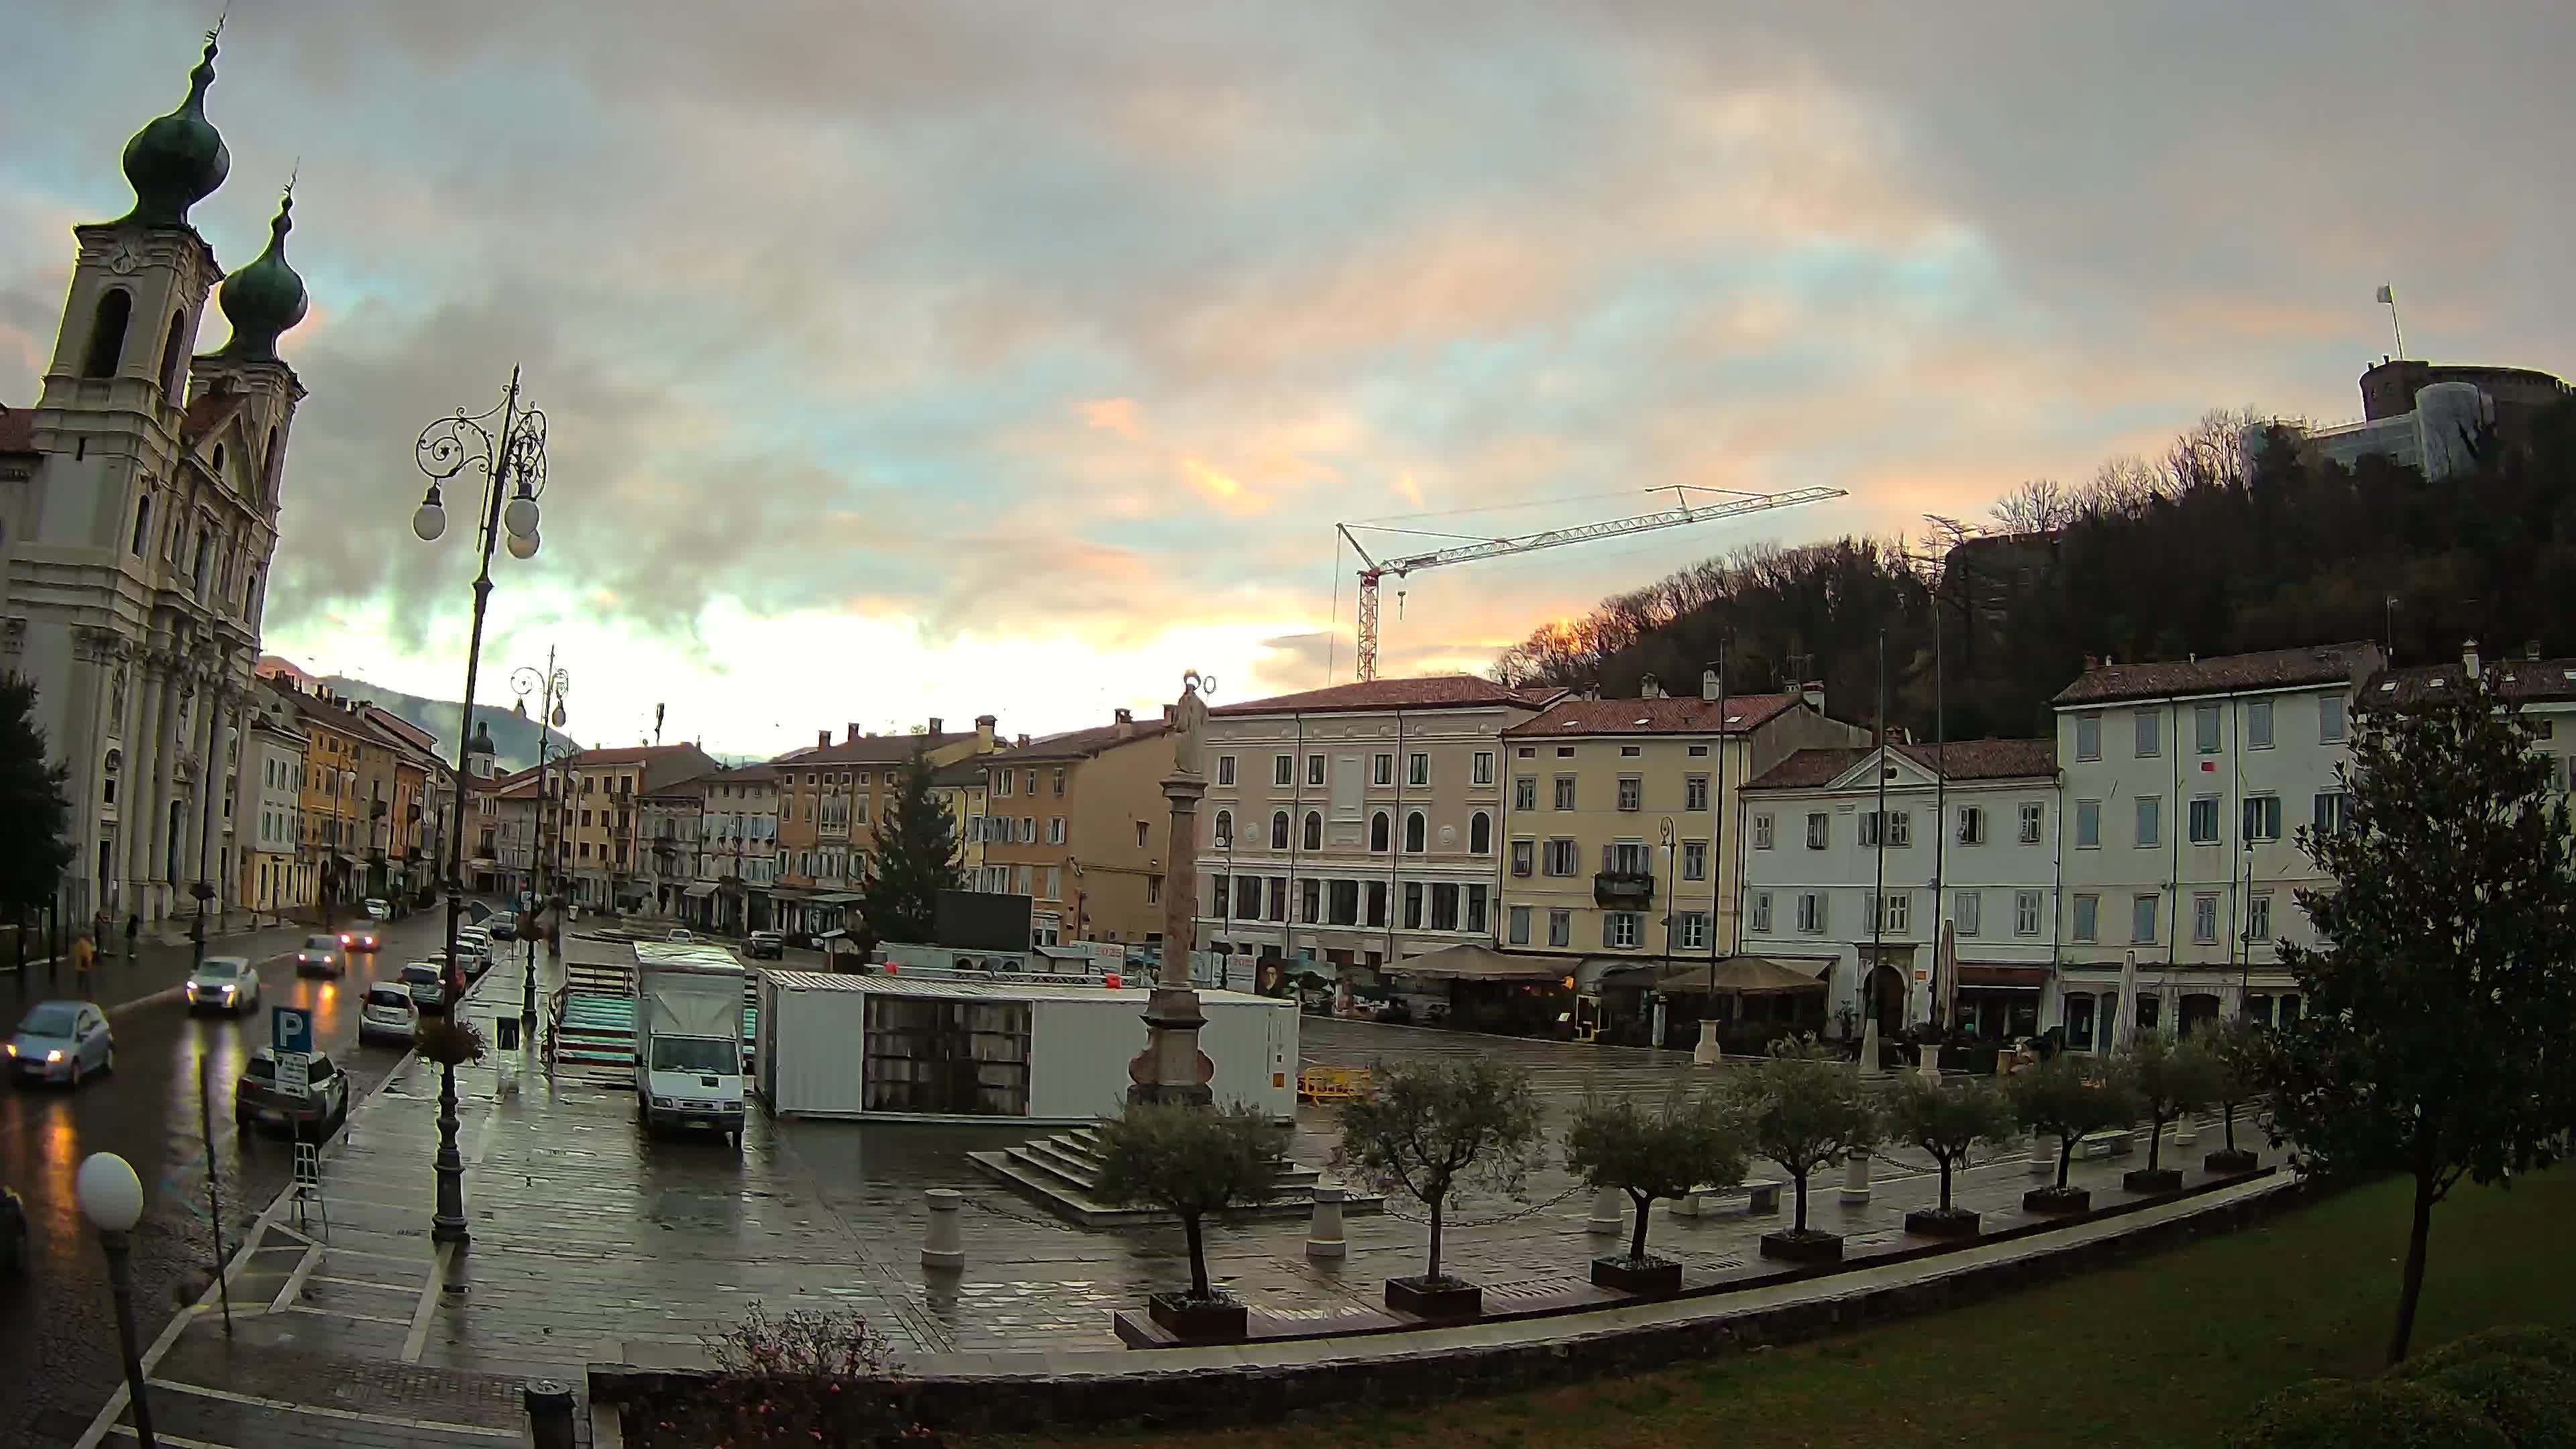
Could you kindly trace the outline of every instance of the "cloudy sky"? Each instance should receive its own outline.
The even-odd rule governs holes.
[[[195,216],[227,267],[255,255],[280,182],[300,164],[293,254],[315,306],[283,348],[311,391],[294,435],[268,645],[311,667],[450,698],[460,689],[470,570],[461,526],[434,549],[411,540],[414,435],[440,413],[490,405],[516,362],[553,427],[541,557],[498,561],[485,677],[558,648],[575,677],[573,733],[631,742],[667,702],[670,735],[763,752],[833,729],[998,713],[1006,731],[1067,729],[1170,697],[1185,666],[1213,671],[1231,699],[1349,677],[1353,592],[1333,522],[1435,513],[1409,526],[1490,535],[1631,512],[1653,485],[1847,488],[1848,499],[1751,520],[1417,576],[1386,604],[1389,672],[1476,669],[1535,625],[1710,553],[1971,514],[2023,477],[2079,478],[2223,405],[2344,419],[2359,371],[2392,345],[2372,289],[2393,282],[2415,354],[2573,370],[2576,9],[2563,2],[2130,5],[1580,3],[850,3],[846,0],[233,0],[210,110],[232,149],[232,178]],[[0,401],[30,403],[54,339],[76,223],[123,213],[122,142],[181,96],[212,1],[15,0],[0,109]]]

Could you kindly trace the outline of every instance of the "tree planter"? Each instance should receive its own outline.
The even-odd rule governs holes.
[[[2204,1159],[2205,1169],[2214,1174],[2239,1174],[2253,1171],[2259,1164],[2259,1159],[2253,1151],[2241,1149],[2224,1149],[2207,1154]]]
[[[1811,1229],[1803,1232],[1787,1230],[1763,1234],[1760,1239],[1760,1252],[1763,1257],[1804,1264],[1840,1262],[1843,1255],[1843,1239],[1838,1235]]]
[[[1384,1302],[1389,1309],[1432,1319],[1453,1320],[1473,1319],[1481,1314],[1481,1288],[1461,1280],[1446,1278],[1435,1280],[1417,1277],[1387,1279],[1384,1286]]]
[[[2049,1215],[2074,1215],[2090,1212],[2090,1194],[2088,1190],[2071,1187],[2064,1188],[2048,1187],[2029,1190],[2022,1198],[2023,1210],[2031,1213]]]
[[[1679,1292],[1682,1274],[1681,1262],[1650,1256],[1640,1260],[1621,1255],[1595,1257],[1590,1264],[1590,1280],[1596,1286],[1648,1297],[1669,1297]]]
[[[1971,1238],[1978,1235],[1980,1228],[1980,1214],[1974,1211],[1956,1208],[1944,1210],[1938,1208],[1910,1211],[1904,1216],[1904,1230],[1909,1233],[1938,1238]]]
[[[2181,1186],[2182,1176],[2180,1169],[2160,1168],[2130,1170],[2123,1175],[2123,1189],[2130,1193],[2155,1194],[2178,1192]]]
[[[1159,1326],[1186,1342],[1208,1344],[1239,1343],[1248,1337],[1248,1312],[1244,1304],[1230,1299],[1196,1299],[1185,1293],[1156,1293],[1149,1296],[1149,1317]]]

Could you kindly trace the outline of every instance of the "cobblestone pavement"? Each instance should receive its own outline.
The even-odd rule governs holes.
[[[975,1172],[962,1154],[1043,1133],[1032,1128],[751,1121],[740,1157],[712,1143],[644,1138],[627,1093],[547,1081],[516,1056],[459,1072],[471,1250],[450,1254],[429,1243],[436,1076],[406,1058],[324,1160],[322,1200],[295,1218],[273,1207],[232,1282],[238,1327],[230,1347],[204,1311],[185,1317],[153,1366],[206,1432],[163,1426],[213,1445],[321,1442],[480,1443],[515,1423],[517,1382],[532,1375],[580,1381],[584,1365],[662,1346],[694,1347],[752,1306],[861,1309],[889,1334],[903,1360],[956,1353],[1117,1352],[1109,1314],[1187,1275],[1178,1229],[1091,1233],[1064,1225]],[[1324,1313],[1376,1304],[1382,1279],[1421,1271],[1425,1231],[1400,1202],[1385,1214],[1352,1216],[1342,1262],[1308,1260],[1302,1220],[1218,1226],[1210,1234],[1211,1271],[1241,1297],[1272,1311]],[[1328,1064],[1475,1051],[1527,1064],[1558,1120],[1589,1091],[1657,1094],[1716,1082],[1726,1069],[1692,1069],[1687,1054],[1507,1039],[1307,1018],[1303,1055]],[[1553,1159],[1532,1172],[1519,1198],[1467,1198],[1449,1216],[1446,1263],[1502,1298],[1564,1285],[1612,1240],[1589,1230],[1590,1199]],[[1936,1179],[1901,1162],[1883,1161],[1866,1203],[1840,1202],[1841,1173],[1812,1185],[1812,1221],[1861,1245],[1897,1237],[1903,1212],[1936,1200]],[[1780,1218],[1749,1216],[1739,1195],[1702,1218],[1657,1213],[1649,1244],[1703,1272],[1741,1265]],[[963,1273],[925,1273],[917,1263],[928,1187],[958,1188],[969,1200]],[[2032,1184],[2018,1151],[1962,1174],[1961,1205],[1994,1210]],[[1301,1108],[1296,1152],[1313,1163],[1329,1156],[1333,1109]],[[2117,1162],[2079,1164],[2078,1181],[2116,1191]]]

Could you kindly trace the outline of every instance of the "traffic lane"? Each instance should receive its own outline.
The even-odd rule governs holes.
[[[400,1048],[355,1045],[356,1011],[369,983],[392,978],[403,964],[444,938],[443,920],[387,937],[384,952],[356,957],[344,980],[295,978],[291,946],[260,961],[261,1010],[243,1017],[190,1013],[174,995],[139,1003],[114,1013],[118,1069],[78,1090],[33,1087],[0,1093],[0,1177],[26,1196],[34,1271],[13,1290],[0,1287],[0,1360],[24,1371],[0,1374],[0,1442],[42,1442],[32,1425],[49,1410],[87,1416],[120,1378],[102,1254],[79,1212],[71,1184],[79,1162],[96,1151],[115,1151],[134,1164],[147,1192],[146,1215],[131,1239],[131,1265],[140,1331],[148,1336],[211,1281],[215,1250],[207,1196],[209,1143],[201,1136],[196,1064],[206,1062],[212,1162],[220,1188],[224,1245],[230,1249],[292,1176],[292,1146],[284,1137],[233,1132],[230,1094],[241,1065],[269,1037],[268,1006],[297,1005],[314,1013],[317,1044],[349,1074],[353,1100],[376,1088],[404,1055]]]

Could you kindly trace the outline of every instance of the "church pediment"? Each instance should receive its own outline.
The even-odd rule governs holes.
[[[1883,771],[1886,787],[1891,790],[1930,788],[1936,783],[1934,772],[1897,751],[1882,748],[1870,752],[1830,783],[1827,788],[1836,791],[1878,788]]]

